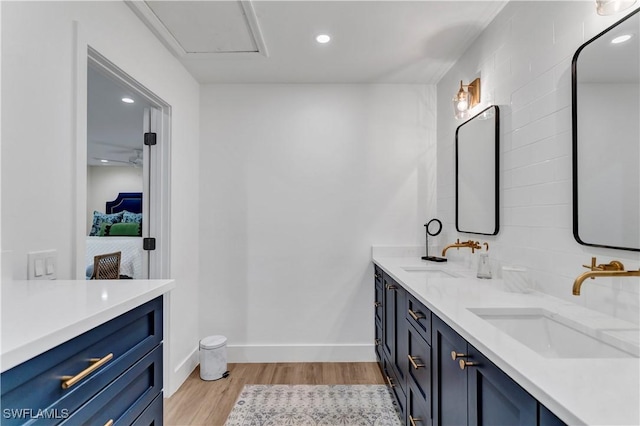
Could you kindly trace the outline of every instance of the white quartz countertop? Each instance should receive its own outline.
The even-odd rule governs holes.
[[[1,324],[0,371],[5,371],[126,312],[171,290],[176,286],[173,280],[46,280],[41,281],[22,281],[2,282],[0,287],[1,307]]]
[[[569,302],[536,292],[522,293],[504,291],[500,280],[482,280],[475,278],[475,274],[452,262],[441,263],[427,262],[417,257],[377,257],[374,252],[373,261],[395,280],[539,401],[565,422],[569,424],[614,425],[640,425],[640,359],[632,357],[624,358],[557,358],[545,357],[476,315],[468,309],[523,308],[540,308],[567,318],[603,333],[624,337],[635,350],[638,346],[638,325],[614,318]],[[442,277],[440,273],[430,276],[404,271],[413,267],[425,267],[454,273],[458,278]],[[573,283],[568,281],[566,291],[571,292]]]

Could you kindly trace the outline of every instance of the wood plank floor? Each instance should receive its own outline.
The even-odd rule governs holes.
[[[245,384],[385,384],[377,363],[274,363],[252,364],[228,364],[229,377],[215,381],[200,381],[198,367],[172,397],[164,401],[164,424],[169,425],[207,425],[222,426],[235,403],[240,392]]]

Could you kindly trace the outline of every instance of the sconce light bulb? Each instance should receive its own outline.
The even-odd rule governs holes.
[[[458,111],[466,111],[468,108],[468,104],[466,100],[461,100],[457,102],[456,107]]]

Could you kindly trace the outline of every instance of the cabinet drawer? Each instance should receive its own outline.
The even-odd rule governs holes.
[[[3,410],[19,410],[36,412],[46,409],[51,412],[64,410],[65,414],[73,414],[77,409],[158,345],[162,342],[162,297],[158,297],[36,357],[3,373],[1,383],[1,394]],[[114,357],[69,388],[63,390],[61,377],[75,375],[91,366],[89,359],[103,359],[110,354]],[[3,425],[20,424],[26,420],[16,415],[14,418],[3,418]],[[56,423],[51,419],[40,419],[34,423],[51,424]]]
[[[430,410],[430,401],[425,402],[420,392],[416,387],[414,383],[410,383],[407,387],[407,419],[406,424],[409,426],[431,426],[432,422]]]
[[[114,424],[129,425],[144,412],[147,407],[162,391],[162,345],[159,345],[151,352],[135,364],[122,375],[84,405],[63,422],[64,425],[77,425],[81,424],[102,425],[106,424],[109,420],[113,420]]]
[[[376,356],[378,360],[379,361],[380,361],[383,355],[382,348],[382,331],[381,327],[377,324],[376,323],[375,330],[375,338],[374,343]]]
[[[415,328],[429,345],[431,342],[431,312],[420,302],[410,294],[407,293],[407,306],[406,317],[410,324],[412,324]]]
[[[135,421],[131,426],[163,426],[163,398],[161,393],[155,399]]]
[[[375,290],[374,308],[375,314],[375,323],[382,325],[383,308],[384,309],[383,305],[383,301],[384,295],[382,286],[375,285]]]
[[[374,277],[376,286],[378,286],[382,287],[383,283],[383,272],[381,268],[376,265],[374,265]]]
[[[414,387],[417,392],[415,396],[420,398],[424,404],[430,404],[431,398],[431,348],[419,334],[411,327],[409,327],[408,334],[408,355],[410,359],[408,370],[409,370],[409,382],[413,382]]]
[[[383,370],[385,378],[396,401],[398,405],[402,421],[404,422],[405,417],[406,413],[406,397],[404,392],[402,388],[400,387],[399,382],[391,365],[386,358],[383,358]]]

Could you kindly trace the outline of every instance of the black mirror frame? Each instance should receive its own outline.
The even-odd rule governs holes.
[[[584,48],[635,15],[640,12],[640,8],[638,8],[580,46],[575,53],[572,59],[571,70],[571,88],[572,92],[571,96],[572,110],[572,192],[573,234],[574,238],[579,244],[587,246],[640,252],[640,248],[612,246],[603,244],[587,243],[580,238],[578,230],[578,137],[577,120],[578,116],[577,105],[577,62],[579,55]]]
[[[499,231],[499,181],[499,171],[500,133],[500,108],[496,105],[491,105],[458,126],[455,135],[455,219],[456,229],[458,232],[481,235],[497,235]],[[494,114],[495,126],[495,165],[494,169],[495,175],[495,226],[493,232],[489,233],[475,232],[471,231],[461,230],[459,226],[459,190],[458,185],[459,166],[458,151],[459,151],[458,134],[461,127],[488,111],[495,108]]]

